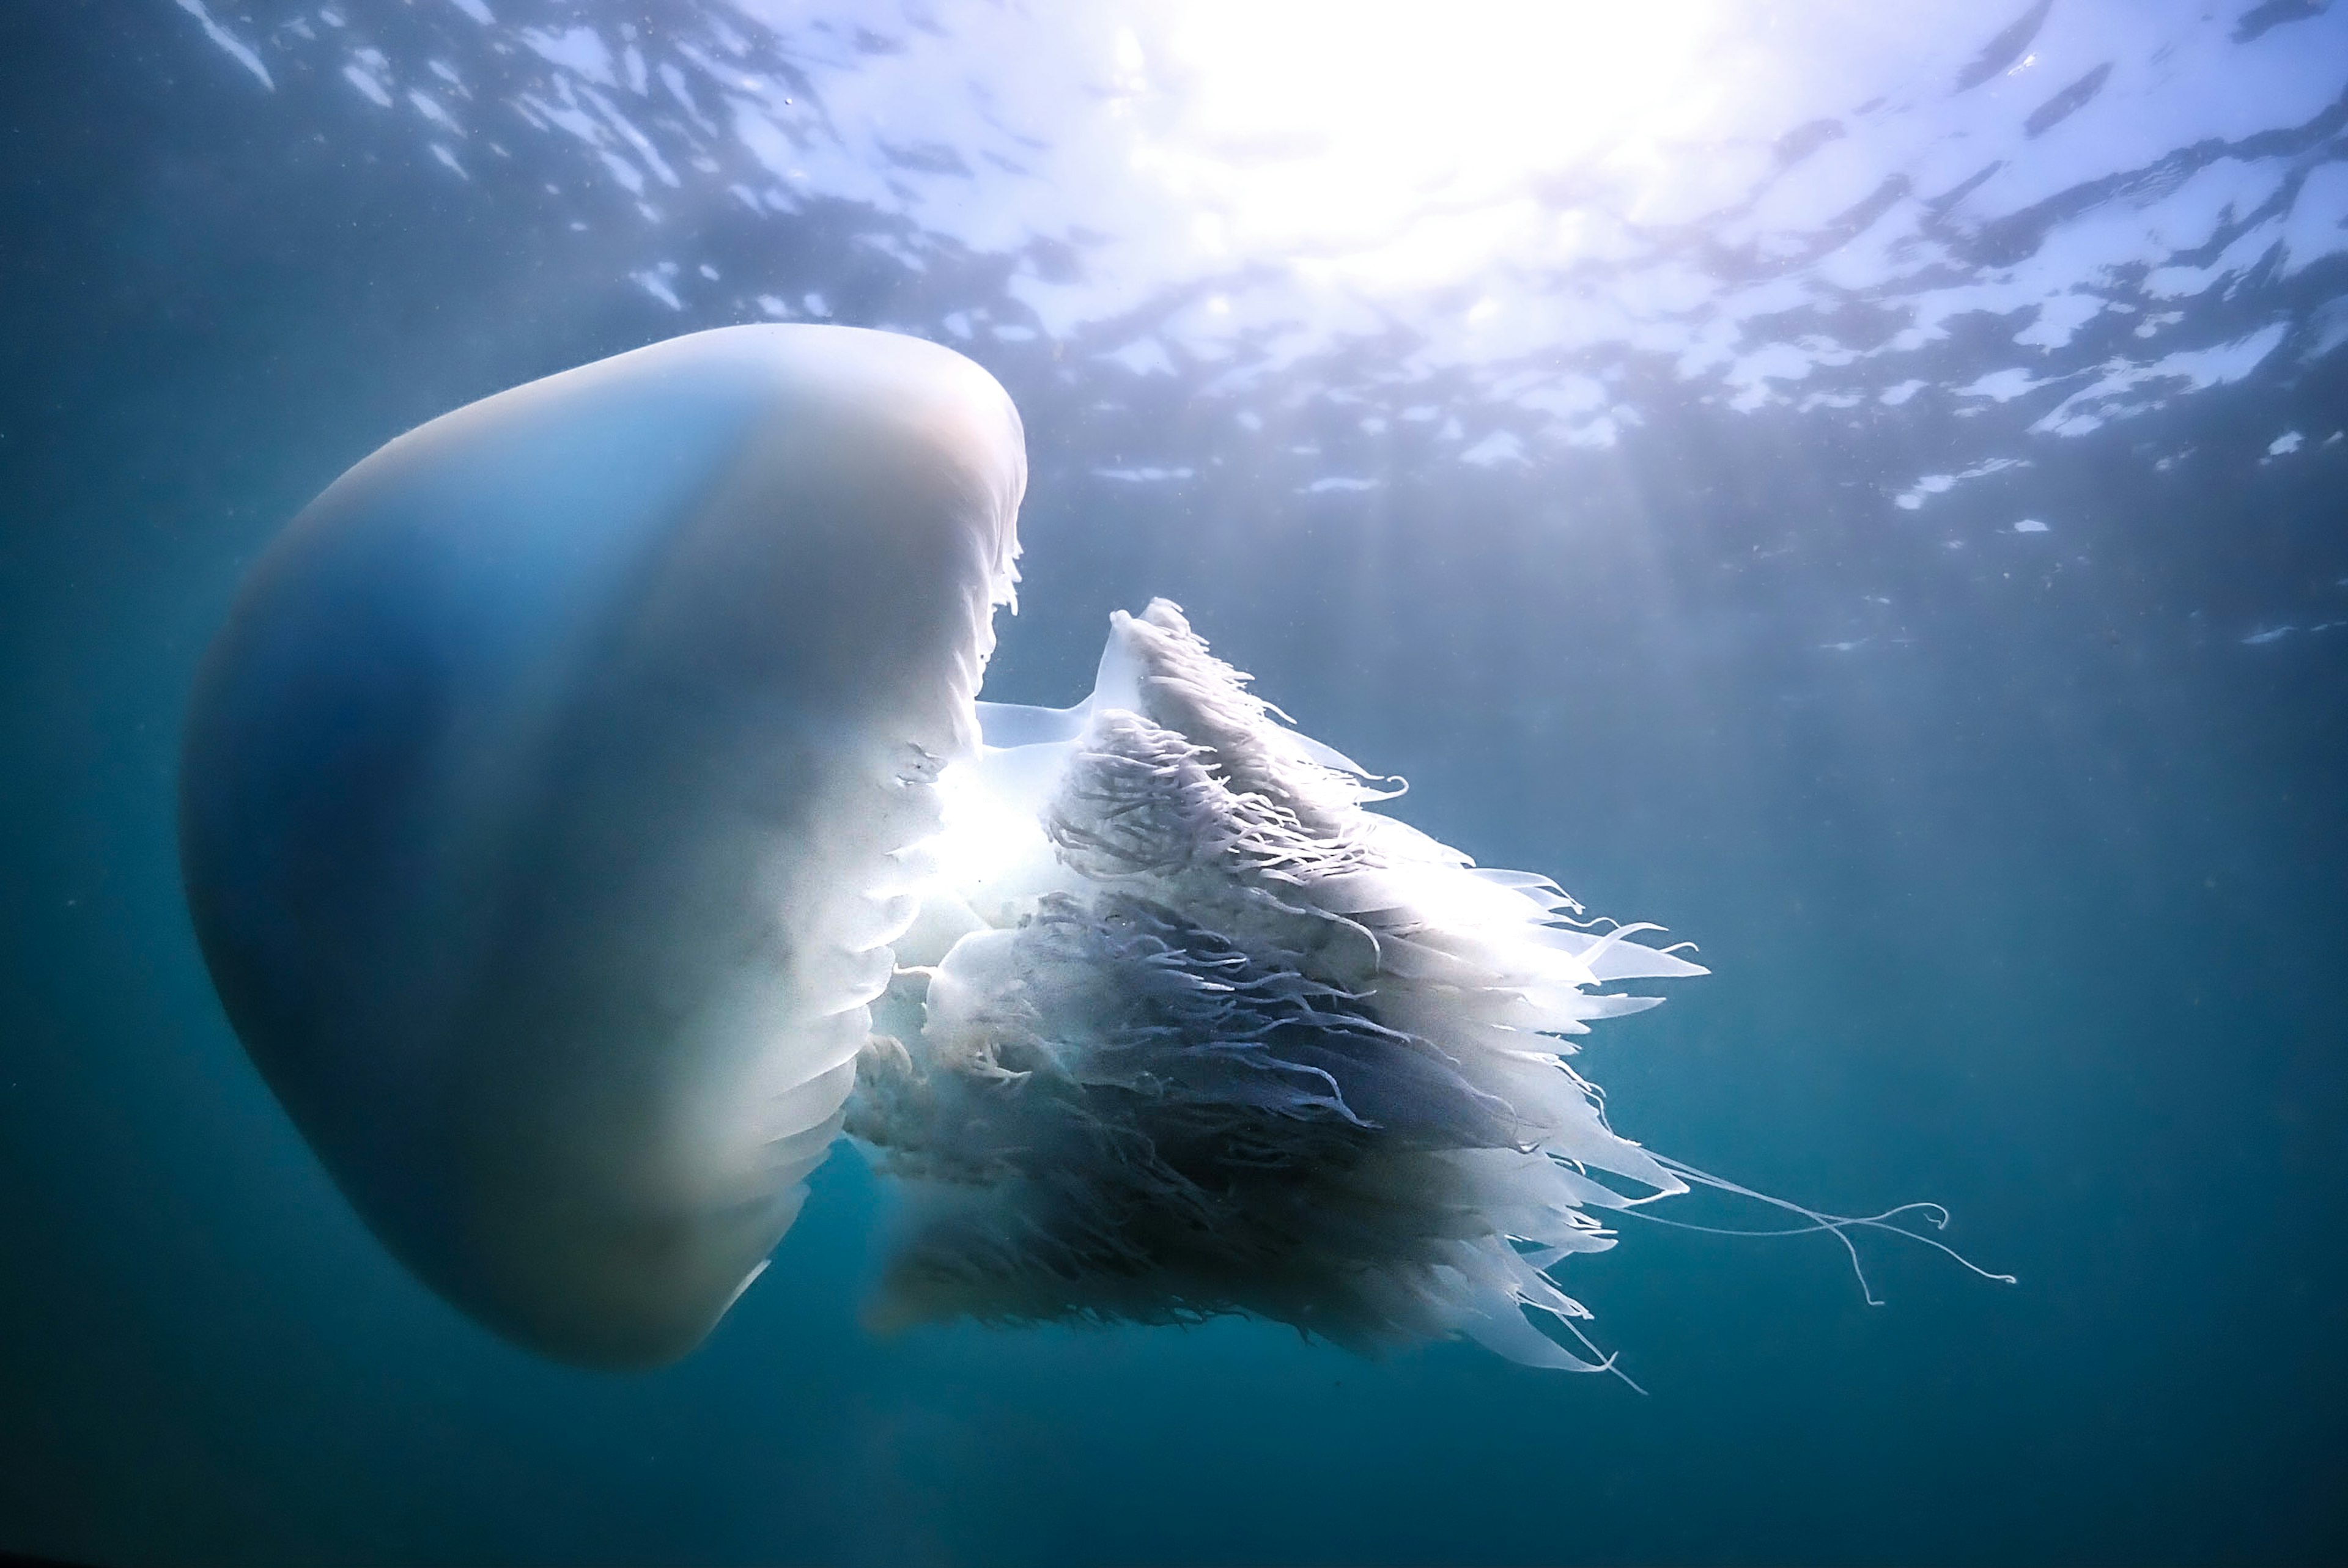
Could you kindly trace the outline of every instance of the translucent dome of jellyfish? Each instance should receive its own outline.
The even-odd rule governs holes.
[[[1591,1024],[1657,1004],[1603,987],[1705,971],[1581,910],[1544,876],[1488,869],[1373,808],[1385,795],[1362,768],[1291,727],[1162,600],[1113,619],[1094,692],[1064,711],[978,702],[997,609],[1012,602],[1026,461],[1008,395],[977,364],[926,341],[842,327],[761,324],[686,335],[496,395],[397,437],[338,479],[267,549],[200,671],[184,739],[180,837],[189,907],[219,994],[250,1055],[345,1194],[392,1253],[454,1305],[522,1347],[587,1366],[654,1366],[693,1348],[762,1269],[835,1140],[853,1137],[911,1195],[875,1314],[881,1320],[1180,1319],[1246,1311],[1358,1348],[1461,1336],[1541,1367],[1599,1367],[1558,1268],[1615,1240],[1604,1219],[1707,1178],[1617,1135],[1565,1057]]]

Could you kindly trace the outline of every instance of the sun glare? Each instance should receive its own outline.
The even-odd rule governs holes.
[[[1506,252],[1571,251],[1576,178],[1601,172],[1612,181],[1656,160],[1656,149],[1695,133],[1713,115],[1722,85],[1704,69],[1718,15],[1714,0],[1189,0],[1159,8],[1117,37],[1116,86],[1134,135],[1133,169],[1198,216],[1189,230],[1202,261],[1289,259],[1305,272],[1373,290],[1439,286]]]

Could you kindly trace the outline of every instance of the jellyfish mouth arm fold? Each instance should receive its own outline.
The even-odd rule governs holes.
[[[913,1198],[875,1317],[885,1324],[963,1314],[992,1321],[1074,1317],[1169,1320],[1248,1311],[1363,1348],[1457,1336],[1541,1367],[1611,1370],[1577,1327],[1588,1315],[1548,1271],[1615,1239],[1593,1215],[1632,1201],[1587,1173],[1656,1195],[1685,1190],[1678,1175],[1607,1127],[1592,1091],[1564,1062],[1568,1035],[1659,999],[1599,992],[1608,979],[1702,975],[1699,966],[1634,941],[1653,927],[1582,930],[1560,923],[1573,902],[1541,876],[1477,870],[1463,855],[1369,808],[1388,794],[1359,764],[1292,729],[1162,601],[1114,620],[1093,695],[1066,710],[980,706],[986,747],[944,770],[942,825],[919,957],[863,1065],[848,1127]]]
[[[699,1341],[792,1222],[805,1176],[829,1147],[923,875],[910,848],[936,832],[939,769],[977,749],[976,693],[1014,575],[1025,448],[1010,399],[978,366],[938,346],[885,333],[801,326],[732,329],[676,339],[488,398],[398,438],[337,481],[265,553],[208,657],[190,709],[180,783],[182,867],[197,932],[233,1024],[282,1102],[370,1226],[427,1283],[487,1324],[528,1347],[579,1362],[626,1366],[667,1360]]]

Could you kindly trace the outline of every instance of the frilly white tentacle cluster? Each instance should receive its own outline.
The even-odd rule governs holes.
[[[1523,1363],[1597,1370],[1577,1323],[1590,1315],[1550,1277],[1564,1258],[1614,1245],[1599,1214],[1685,1188],[1678,1173],[1607,1126],[1597,1092],[1564,1060],[1591,1022],[1657,1004],[1600,989],[1615,980],[1703,974],[1695,963],[1629,939],[1653,927],[1595,922],[1546,877],[1490,870],[1370,806],[1388,794],[1343,757],[1295,732],[1162,600],[1117,621],[1092,702],[1025,726],[1069,733],[986,752],[959,785],[965,843],[950,843],[863,1055],[848,1127],[913,1192],[912,1217],[889,1274],[884,1317],[1179,1319],[1244,1310],[1361,1348],[1464,1336]]]

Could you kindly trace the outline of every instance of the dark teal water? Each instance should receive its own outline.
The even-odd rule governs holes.
[[[2065,393],[1986,411],[1938,393],[2002,364],[1962,318],[1906,403],[1747,409],[1625,360],[1643,424],[1523,469],[1449,462],[1407,423],[1365,436],[1358,409],[1300,395],[1374,374],[1380,345],[1357,340],[1272,374],[1247,432],[1201,366],[1154,376],[1038,339],[971,346],[1023,406],[1033,460],[1021,616],[1007,624],[988,695],[1056,704],[1083,693],[1108,611],[1166,594],[1311,732],[1413,782],[1399,814],[1490,864],[1545,868],[1593,907],[1697,939],[1715,974],[1595,1039],[1582,1061],[1626,1134],[1766,1190],[1849,1213],[1932,1197],[1956,1214],[1948,1239],[2020,1284],[1992,1286],[1918,1248],[1867,1244],[1873,1308],[1826,1237],[1759,1242],[1640,1228],[1569,1281],[1643,1387],[1525,1370],[1459,1344],[1365,1361],[1268,1326],[868,1334],[857,1322],[887,1193],[843,1148],[767,1274],[695,1356],[655,1375],[574,1373],[502,1346],[410,1281],[358,1225],[245,1061],[214,1000],[180,907],[170,814],[178,723],[193,663],[252,555],[317,488],[400,429],[517,381],[740,313],[722,290],[665,304],[520,170],[461,181],[279,35],[267,93],[178,8],[57,1],[0,15],[0,1546],[104,1562],[1280,1563],[2308,1562],[2348,1556],[2341,1256],[2348,1238],[2348,354],[2321,348],[2343,258],[2265,267],[2185,305],[2212,343],[2281,321],[2290,344],[2245,373],[2075,436],[2029,430]],[[1004,294],[1006,262],[942,249],[917,272],[855,241],[877,222],[846,200],[786,215],[671,213],[724,268],[824,292],[838,318],[915,326]],[[1887,497],[2000,452],[2029,462],[1931,498],[1926,533]],[[2337,170],[2345,110],[2260,153]],[[375,26],[450,30],[469,26],[383,0]],[[1293,446],[1375,487],[1313,489]],[[1408,400],[1471,402],[1473,377],[1440,372]],[[1100,469],[1190,465],[1183,484],[1133,484]]]

